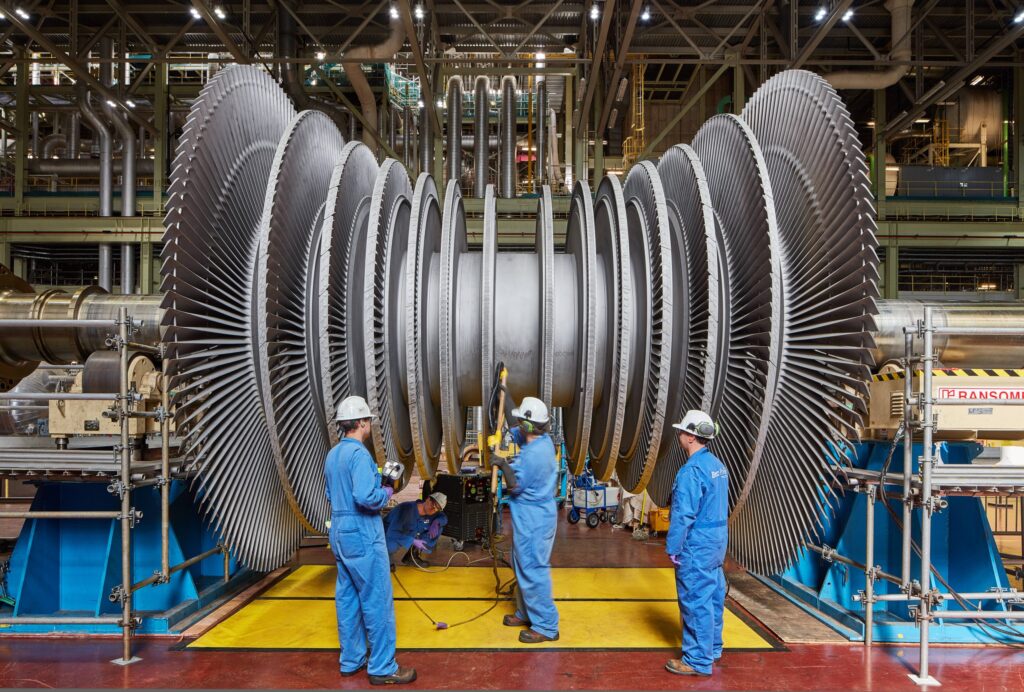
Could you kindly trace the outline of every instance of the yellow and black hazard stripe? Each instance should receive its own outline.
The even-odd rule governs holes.
[[[953,368],[944,368],[942,369],[933,369],[932,374],[936,377],[1007,377],[1011,378],[1020,377],[1024,377],[1024,369],[975,369]],[[902,380],[905,374],[901,371],[892,373],[878,374],[872,376],[873,381],[889,381]]]

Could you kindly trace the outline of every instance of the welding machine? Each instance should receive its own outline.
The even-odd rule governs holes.
[[[423,488],[423,500],[433,492],[443,492],[447,498],[445,510],[448,520],[442,535],[450,537],[456,544],[458,550],[465,541],[482,541],[486,535],[491,512],[490,476],[477,473],[475,469],[469,474],[464,467],[462,474],[437,474],[434,483],[425,482]]]

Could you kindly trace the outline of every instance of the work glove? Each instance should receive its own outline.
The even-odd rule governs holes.
[[[428,531],[428,536],[432,539],[436,539],[440,535],[441,531],[440,521],[436,519],[431,522]]]
[[[387,501],[391,500],[394,493],[394,488],[389,485],[384,486],[384,490],[387,496]]]
[[[669,558],[673,565],[677,567],[681,566],[681,562],[679,556],[677,555],[669,555]]]
[[[418,538],[413,540],[413,547],[417,550],[423,552],[429,552],[425,542],[421,539]]]

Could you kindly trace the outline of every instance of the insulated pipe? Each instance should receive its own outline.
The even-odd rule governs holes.
[[[362,68],[362,62],[368,59],[389,62],[393,61],[395,55],[403,46],[406,38],[404,29],[400,18],[394,17],[390,21],[390,33],[385,41],[377,45],[352,48],[346,51],[345,56],[355,62],[342,61],[343,67],[349,81],[356,93],[366,122],[374,124],[377,120],[377,104],[375,95]],[[363,142],[376,152],[377,145],[371,134],[364,130]]]
[[[447,100],[447,149],[446,160],[447,180],[461,181],[462,167],[462,79],[456,76],[451,78],[448,83]]]
[[[909,72],[910,67],[908,63],[912,56],[910,31],[913,0],[886,0],[885,6],[891,15],[891,44],[890,61],[897,63],[902,63],[881,71],[848,71],[834,72],[823,76],[837,89],[883,89],[894,85]]]
[[[42,145],[42,159],[33,159],[29,163],[41,160],[51,159],[57,150],[67,150],[67,138],[65,134],[59,133],[54,133],[43,138]]]
[[[433,170],[434,150],[434,135],[432,125],[432,120],[425,109],[420,109],[419,114],[419,134],[420,172],[432,174]]]
[[[978,327],[982,328],[1001,327],[1024,328],[1024,303],[941,303],[910,300],[882,300],[878,302],[879,313],[876,318],[874,359],[876,366],[897,361],[905,355],[904,327],[912,326],[921,320],[926,306],[931,307],[933,322],[936,327]],[[961,366],[979,368],[1024,368],[1024,337],[1008,335],[992,336],[935,334],[934,341],[938,361],[945,367]]]
[[[515,159],[516,147],[516,106],[515,79],[510,76],[504,76],[501,82],[502,95],[499,146],[500,159],[499,166],[499,193],[501,197],[510,198],[515,196],[516,163]]]
[[[104,110],[118,132],[122,142],[122,174],[121,217],[134,217],[136,209],[136,133],[124,115],[108,104],[104,104]],[[135,278],[135,267],[134,248],[131,243],[121,243],[121,290],[123,294],[134,294]],[[105,51],[105,56],[113,53]]]
[[[78,159],[80,155],[81,140],[80,139],[80,115],[76,112],[71,112],[69,120],[69,131],[67,137],[67,146],[65,150],[65,158],[70,159]]]
[[[395,107],[389,102],[387,107],[388,111],[388,133],[389,145],[392,151],[396,151],[397,144],[398,116]]]
[[[477,78],[475,85],[474,118],[474,135],[476,139],[474,150],[474,165],[475,169],[474,182],[474,196],[478,198],[484,197],[489,175],[489,88],[489,83],[486,77],[481,76]]]
[[[413,159],[411,151],[412,145],[412,139],[411,135],[412,125],[412,115],[411,110],[407,105],[403,109],[403,130],[402,134],[403,148],[402,153],[404,164],[407,169],[412,165]]]
[[[103,159],[82,159],[76,160],[68,158],[61,159],[42,159],[29,161],[27,167],[29,173],[43,175],[74,176],[103,176]],[[136,173],[145,175],[154,173],[154,159],[145,159],[135,159],[134,169]],[[118,159],[112,162],[112,174],[123,174],[123,159]]]
[[[88,126],[92,129],[99,144],[98,172],[99,176],[99,217],[112,217],[112,141],[110,130],[91,106],[89,93],[83,88],[78,91],[79,108]],[[99,251],[98,285],[105,291],[112,291],[113,279],[112,246],[107,243],[100,243]],[[89,159],[76,162],[76,164],[86,163]]]
[[[547,182],[547,171],[546,167],[547,159],[547,133],[546,129],[547,111],[546,84],[545,80],[541,78],[536,82],[536,101],[535,99],[537,132],[536,145],[536,176],[535,189],[540,190]]]

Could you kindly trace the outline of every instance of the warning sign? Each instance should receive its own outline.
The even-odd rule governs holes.
[[[1024,387],[938,387],[937,397],[944,399],[973,400],[1024,400]]]

